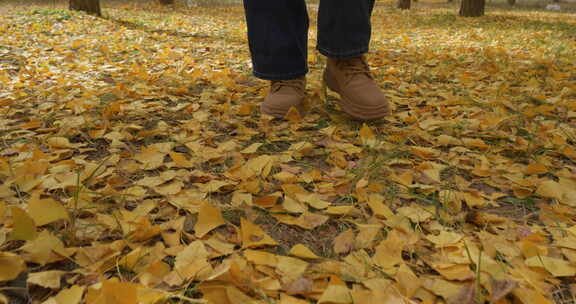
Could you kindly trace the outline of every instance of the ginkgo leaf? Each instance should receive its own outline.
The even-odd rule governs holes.
[[[417,223],[424,222],[432,218],[434,215],[433,213],[421,207],[413,205],[399,208],[397,211],[397,213],[406,217],[410,219],[412,222]]]
[[[311,303],[305,300],[301,299],[285,294],[281,294],[279,304],[307,304]]]
[[[557,182],[553,181],[549,180],[551,181],[546,181],[540,184],[535,193],[545,197],[556,198],[554,199],[560,200],[563,198],[564,188]]]
[[[309,249],[305,246],[301,244],[296,244],[290,249],[289,253],[294,256],[302,258],[313,259],[317,259],[320,258]]]
[[[202,241],[196,240],[187,246],[176,255],[176,259],[174,264],[174,268],[172,272],[164,277],[164,282],[172,286],[182,285],[184,281],[190,279],[196,279],[201,280],[209,277],[213,270],[212,266],[208,262],[207,260],[210,254]]]
[[[346,287],[345,283],[335,276],[331,276],[330,282],[328,286],[318,301],[319,304],[324,303],[334,303],[345,304],[352,303],[352,298],[350,294],[350,290]]]
[[[307,203],[307,204],[316,209],[324,209],[330,206],[330,202],[325,201],[320,198],[317,194],[311,193],[312,194],[308,194],[304,195],[305,194],[296,195],[298,200],[301,202]]]
[[[42,303],[49,304],[77,304],[81,302],[84,292],[85,288],[77,285],[73,285],[72,287],[62,290],[55,296]],[[123,303],[121,302],[117,302],[107,301],[107,303]]]
[[[168,153],[176,165],[177,167],[184,168],[190,168],[194,167],[194,163],[186,158],[186,157],[183,153],[179,153],[171,151]]]
[[[200,208],[198,215],[198,220],[195,225],[194,229],[196,237],[201,238],[205,236],[209,232],[215,228],[222,225],[226,224],[222,216],[220,209],[213,206],[209,203],[205,202]]]
[[[544,256],[534,256],[525,260],[525,265],[533,267],[540,267],[545,269],[550,272],[553,276],[558,277],[571,277],[576,275],[576,266],[574,266],[569,262],[561,259]]]
[[[56,289],[60,288],[62,275],[66,273],[65,271],[53,270],[51,271],[45,271],[41,272],[29,273],[27,281],[28,284],[33,284],[47,288]]]
[[[393,216],[394,215],[392,211],[385,205],[383,201],[384,199],[382,196],[378,195],[371,195],[368,200],[368,204],[375,215],[385,218],[389,218]]]
[[[249,261],[257,265],[265,265],[273,267],[276,267],[278,263],[278,259],[277,259],[276,255],[264,251],[252,250],[249,249],[244,251],[244,255],[248,261]]]
[[[219,192],[221,188],[226,186],[231,185],[231,183],[226,181],[218,180],[211,180],[211,181],[205,184],[198,185],[202,192],[210,193]]]
[[[243,218],[241,218],[241,228],[240,226],[242,237],[242,245],[244,248],[264,246],[268,245],[275,246],[279,244],[273,239],[265,232],[258,226]]]
[[[4,221],[7,219],[8,215],[8,211],[9,209],[4,202],[0,201],[0,224],[4,224]]]
[[[157,147],[154,146],[144,147],[140,153],[134,156],[134,159],[137,160],[143,164],[143,169],[147,170],[151,170],[156,169],[163,165],[165,155],[168,154],[161,151],[159,151]]]
[[[403,263],[402,252],[405,245],[405,240],[401,239],[400,233],[393,229],[388,235],[387,239],[383,241],[375,248],[376,252],[372,258],[375,263],[384,269],[385,272],[395,272],[394,267]]]
[[[138,303],[138,291],[135,283],[121,282],[115,279],[111,279],[103,282],[102,287],[102,295],[105,299],[106,303],[125,304],[129,304]]]
[[[440,151],[433,149],[434,148],[424,147],[413,146],[411,147],[410,148],[411,152],[418,156],[419,157],[425,159],[432,159],[436,157],[440,154]]]
[[[515,290],[518,286],[518,282],[516,281],[504,279],[505,280],[497,280],[491,279],[491,295],[490,299],[491,303],[496,303],[505,297],[510,293]]]
[[[442,230],[439,235],[428,235],[426,238],[439,247],[444,247],[456,244],[457,243],[463,238],[462,234],[457,233],[455,232],[451,232],[444,230]]]
[[[28,204],[28,212],[30,216],[34,221],[37,226],[41,226],[60,220],[68,220],[69,218],[68,210],[60,203],[50,198],[46,199],[39,199],[38,195],[33,195]]]
[[[245,154],[249,154],[256,153],[259,148],[264,144],[262,143],[254,143],[252,144],[241,151],[240,152]]]
[[[309,293],[312,292],[313,286],[313,281],[309,278],[303,276],[293,281],[292,281],[286,289],[286,293],[290,295],[303,294]]]
[[[514,296],[522,302],[520,303],[547,304],[553,304],[553,302],[545,297],[542,293],[536,290],[529,288],[518,288],[513,291]]]
[[[292,283],[296,280],[301,279],[302,275],[306,272],[310,264],[307,262],[297,258],[282,256],[278,256],[278,263],[276,268],[276,272],[284,283]]]
[[[5,252],[0,252],[0,281],[7,281],[15,279],[22,272],[26,269],[25,261],[19,256],[11,253]]]
[[[359,132],[359,135],[363,145],[370,147],[375,147],[377,143],[377,140],[375,135],[373,131],[369,126],[364,123],[362,127]]]
[[[548,172],[548,168],[544,165],[540,163],[532,163],[528,165],[525,170],[525,174],[531,175],[534,174],[542,174]]]
[[[57,237],[45,229],[38,234],[38,237],[31,241],[27,241],[21,248],[28,256],[28,261],[42,265],[49,263],[58,261],[70,256],[71,254],[66,249],[63,242]]]
[[[302,121],[302,116],[298,110],[293,105],[286,114],[284,118],[285,119],[292,123],[297,123],[301,121]]]
[[[227,286],[226,291],[226,293],[228,297],[228,301],[232,304],[255,303],[255,300],[251,298],[237,288],[233,286]]]
[[[347,253],[353,249],[354,244],[355,234],[353,230],[346,230],[334,238],[334,252],[337,254],[342,254]]]
[[[58,149],[73,148],[76,146],[72,144],[71,144],[67,138],[63,137],[51,137],[47,139],[47,143],[50,147]]]
[[[287,196],[284,199],[282,206],[286,211],[293,213],[302,213],[306,211],[308,207],[298,201]]]
[[[454,281],[466,281],[471,279],[474,277],[474,273],[467,264],[453,264],[451,265],[433,265],[434,269],[443,277],[449,280]]]
[[[412,270],[405,264],[401,264],[399,268],[395,278],[398,283],[401,293],[408,298],[412,298],[416,292],[421,286],[420,280]]]
[[[184,186],[183,182],[179,181],[175,181],[165,185],[154,187],[154,191],[155,191],[160,194],[168,196],[169,195],[174,195],[180,192]]]
[[[270,208],[277,204],[279,197],[278,195],[268,195],[266,196],[265,196],[254,198],[253,203],[257,206],[264,208]]]
[[[36,238],[38,234],[36,229],[37,229],[33,219],[23,210],[17,207],[11,207],[12,219],[14,223],[13,228],[10,234],[10,239],[17,240],[32,240]]]
[[[250,206],[253,204],[253,195],[249,193],[239,192],[241,191],[235,191],[232,195],[232,197],[231,202],[233,206],[240,206],[243,204]]]

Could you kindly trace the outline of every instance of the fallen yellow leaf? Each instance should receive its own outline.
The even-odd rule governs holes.
[[[274,240],[258,226],[243,218],[241,218],[241,224],[242,246],[245,248],[250,248],[264,246],[268,245],[275,246],[279,244]]]
[[[36,224],[35,224],[33,219],[23,210],[17,207],[13,206],[11,209],[13,225],[13,228],[10,234],[10,239],[15,240],[34,240],[37,236]]]
[[[62,275],[66,273],[65,271],[53,270],[51,271],[45,271],[41,272],[29,273],[28,276],[27,283],[53,289],[59,289],[61,284],[61,279]]]
[[[438,247],[444,247],[456,244],[457,243],[463,238],[463,235],[455,232],[451,232],[444,230],[442,230],[439,235],[429,235],[425,237]]]
[[[548,172],[548,168],[544,165],[540,163],[532,163],[528,165],[525,170],[524,173],[528,175],[538,174],[542,174]]]
[[[204,202],[200,208],[198,215],[198,219],[194,227],[196,237],[201,238],[205,236],[209,232],[215,228],[222,225],[226,224],[221,214],[220,209],[213,206],[209,202]]]
[[[352,303],[352,298],[349,290],[344,282],[336,276],[331,276],[330,282],[328,286],[318,301],[318,304],[326,303],[330,303],[345,304]]]
[[[34,221],[37,226],[41,226],[60,220],[69,220],[68,210],[60,203],[51,198],[43,199],[39,199],[38,195],[34,194],[31,198],[28,203],[28,212],[30,216]]]
[[[77,285],[73,285],[73,286],[67,289],[62,290],[55,296],[48,299],[42,304],[79,304],[82,299],[84,292],[85,288]],[[116,304],[128,304],[125,302],[116,302],[108,301],[105,303]],[[136,304],[136,302],[133,303]]]
[[[534,256],[525,260],[525,265],[532,267],[537,267],[544,268],[554,276],[557,277],[571,277],[576,275],[576,267],[569,262],[561,259],[544,256]]]
[[[26,269],[25,261],[19,256],[11,253],[5,252],[0,252],[0,281],[9,281],[14,279],[18,277],[18,275]]]
[[[51,137],[47,139],[47,144],[51,147],[57,149],[75,148],[75,145],[71,144],[67,138],[63,137]]]
[[[294,256],[302,258],[311,259],[316,259],[320,258],[309,249],[305,246],[301,244],[296,244],[290,249],[289,253]]]

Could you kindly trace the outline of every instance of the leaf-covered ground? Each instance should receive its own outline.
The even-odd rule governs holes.
[[[455,10],[425,9],[404,13],[380,4],[375,11],[372,50],[369,57],[377,82],[394,105],[393,114],[382,122],[363,124],[352,121],[335,108],[332,94],[324,104],[320,88],[321,59],[313,52],[315,33],[310,38],[309,113],[303,119],[293,115],[287,123],[259,116],[258,104],[267,91],[267,83],[251,78],[242,7],[238,5],[175,11],[154,6],[105,6],[105,19],[54,9],[23,10],[3,15],[0,25],[0,303],[155,303],[289,303],[574,303],[576,262],[576,18],[571,14],[518,11],[492,11],[480,19],[456,18]]]

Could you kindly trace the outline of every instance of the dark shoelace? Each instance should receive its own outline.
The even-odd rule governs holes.
[[[283,87],[289,87],[293,88],[297,90],[302,90],[303,85],[303,81],[300,79],[292,79],[290,80],[278,80],[272,81],[271,90],[273,92],[275,92],[279,90]]]
[[[364,75],[371,79],[373,79],[372,75],[371,75],[369,67],[367,63],[363,57],[358,57],[360,58],[356,58],[345,60],[338,60],[337,65],[340,70],[344,71],[346,78],[346,83],[348,83],[357,75]]]

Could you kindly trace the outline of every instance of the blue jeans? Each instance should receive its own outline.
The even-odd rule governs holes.
[[[268,80],[285,80],[298,78],[303,76],[308,72],[307,55],[309,20],[305,0],[244,0],[244,4],[247,24],[249,45],[253,66],[253,72],[256,77]],[[317,49],[323,55],[334,58],[348,58],[360,56],[368,51],[371,34],[371,26],[370,19],[375,0],[321,0],[319,5],[318,22]]]

